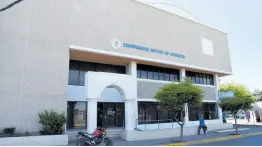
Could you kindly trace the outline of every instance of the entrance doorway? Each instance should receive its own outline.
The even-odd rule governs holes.
[[[97,126],[100,126],[108,128],[120,127],[124,127],[125,113],[124,103],[119,103],[103,102],[99,102],[97,108]]]

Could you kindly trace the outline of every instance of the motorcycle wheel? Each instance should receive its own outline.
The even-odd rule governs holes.
[[[111,139],[109,138],[108,137],[105,141],[106,146],[113,146],[113,143]]]
[[[81,138],[77,140],[76,146],[94,146],[92,144],[88,139],[84,138]]]

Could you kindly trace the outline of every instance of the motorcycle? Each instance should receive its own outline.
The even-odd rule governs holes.
[[[106,146],[113,146],[113,144],[112,140],[108,137],[105,129],[99,129],[99,128],[95,130],[92,134],[88,134],[87,132],[78,132],[76,145],[79,146],[94,146],[102,144],[100,143],[105,143]]]

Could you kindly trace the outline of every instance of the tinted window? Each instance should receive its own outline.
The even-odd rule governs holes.
[[[165,73],[163,68],[159,68],[159,78],[160,80],[164,80],[165,78]]]
[[[154,68],[154,80],[159,80],[159,75],[158,68]]]
[[[154,79],[153,76],[153,67],[149,66],[148,67],[148,79]]]
[[[146,66],[142,66],[141,69],[141,78],[147,79],[147,67]]]
[[[111,65],[95,63],[87,62],[76,61],[70,60],[69,71],[69,77],[68,84],[71,85],[75,85],[84,86],[85,82],[85,73],[89,71],[107,72],[114,73],[118,73],[125,74],[126,72],[126,67],[124,66]]]
[[[153,102],[138,102],[138,123],[141,124],[154,124],[159,122],[156,120],[159,120],[164,123],[169,123],[173,121],[171,120],[175,121],[174,116],[175,118],[175,112],[164,112],[157,109],[157,103]],[[180,120],[180,114],[178,114],[177,119]]]
[[[79,72],[78,68],[79,70],[78,62],[70,62],[69,67],[69,75],[68,84],[71,85],[78,85],[79,79]]]
[[[214,75],[210,74],[199,73],[187,71],[186,74],[186,76],[192,80],[192,83],[198,84],[213,85],[214,85],[214,81],[213,76]]]
[[[200,116],[203,116],[205,120],[217,119],[217,116],[216,103],[203,103],[203,105],[199,108],[197,108],[189,106],[189,110],[188,111],[189,115],[189,119],[190,121],[194,121],[199,120]]]
[[[138,67],[137,70],[138,70],[137,72],[138,78],[150,79],[168,81],[179,81],[179,70],[175,69],[164,68],[160,67],[151,66],[139,64],[136,66]]]

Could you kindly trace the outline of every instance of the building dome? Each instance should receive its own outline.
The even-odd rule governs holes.
[[[178,6],[172,4],[166,3],[151,2],[150,5],[157,8],[168,12],[174,14],[188,19],[196,22],[199,22],[199,20],[193,15],[187,11],[179,7],[176,7]]]

